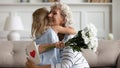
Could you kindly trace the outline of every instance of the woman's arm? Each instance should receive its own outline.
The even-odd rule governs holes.
[[[75,32],[74,28],[70,27],[71,26],[67,27],[57,26],[52,26],[52,27],[56,32],[64,34],[76,34],[76,30]]]

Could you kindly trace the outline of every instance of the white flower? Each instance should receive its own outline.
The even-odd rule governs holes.
[[[91,23],[86,27],[88,27],[90,34],[90,36],[97,36],[97,31],[96,27],[92,24]]]
[[[89,43],[89,38],[87,37],[82,38],[84,39],[84,43],[87,44]]]
[[[95,53],[96,52],[98,45],[98,40],[95,36],[93,39],[92,37],[92,43],[91,41],[92,45],[92,49]]]
[[[88,24],[90,25],[86,25],[88,26],[83,29],[81,35],[82,33],[82,38],[84,39],[84,43],[88,45],[88,49],[92,50],[92,51],[96,52],[98,45],[97,33],[97,29],[96,28],[93,24]]]
[[[86,36],[84,31],[80,32],[82,33],[82,38],[84,39],[84,43],[87,44],[89,43],[89,38]]]
[[[81,32],[83,39],[85,36],[85,31],[83,31]]]
[[[86,33],[89,31],[89,27],[86,27],[82,30]]]

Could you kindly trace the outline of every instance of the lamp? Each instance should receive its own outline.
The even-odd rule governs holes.
[[[9,31],[10,31],[10,32],[7,37],[8,39],[8,40],[12,41],[16,41],[20,40],[20,34],[16,31],[23,30],[24,30],[20,16],[19,16],[15,13],[12,14],[11,12],[7,18],[6,17],[5,27],[4,25],[4,30]]]

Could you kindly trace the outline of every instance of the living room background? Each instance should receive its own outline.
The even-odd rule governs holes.
[[[119,39],[120,37],[120,30],[119,32],[120,26],[119,28],[120,22],[119,24],[120,20],[119,18],[120,16],[119,12],[120,12],[119,6],[120,8],[120,1],[118,0],[114,0],[111,2],[106,3],[102,2],[104,3],[99,2],[95,3],[88,2],[88,0],[74,0],[76,1],[75,3],[71,3],[71,2],[72,1],[68,0],[68,2],[67,2],[71,9],[70,9],[73,13],[73,18],[74,24],[72,26],[77,30],[83,29],[86,25],[86,24],[91,23],[95,24],[96,28],[97,26],[98,32],[98,37],[101,39],[107,39],[107,37],[109,33],[113,33],[113,34],[115,38],[115,39]],[[7,15],[8,17],[10,13],[14,14],[15,13],[20,16],[25,30],[23,31],[19,31],[20,35],[21,33],[22,39],[26,40],[31,38],[31,30],[32,16],[32,12],[37,9],[41,7],[47,7],[49,9],[51,4],[53,3],[51,2],[42,2],[42,0],[30,0],[30,2],[22,2],[21,4],[20,0],[0,0],[0,21],[1,19],[0,24],[0,39],[6,39],[7,35],[10,32],[8,31],[4,31],[4,27]]]

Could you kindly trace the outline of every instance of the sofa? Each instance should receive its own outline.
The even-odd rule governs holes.
[[[91,68],[120,68],[120,40],[99,40],[99,43],[97,51],[95,52],[92,51],[87,49],[83,49],[82,52],[83,56],[85,57],[89,64]],[[21,68],[25,68],[26,56],[27,58],[26,51],[26,46],[27,46],[31,43],[33,42],[31,41],[0,41],[0,68],[4,67],[5,68],[5,67],[10,68],[8,67]]]
[[[120,40],[99,40],[98,47],[97,51],[95,52],[91,51],[87,49],[83,50],[82,52],[84,56],[88,62],[91,68],[120,68]]]

